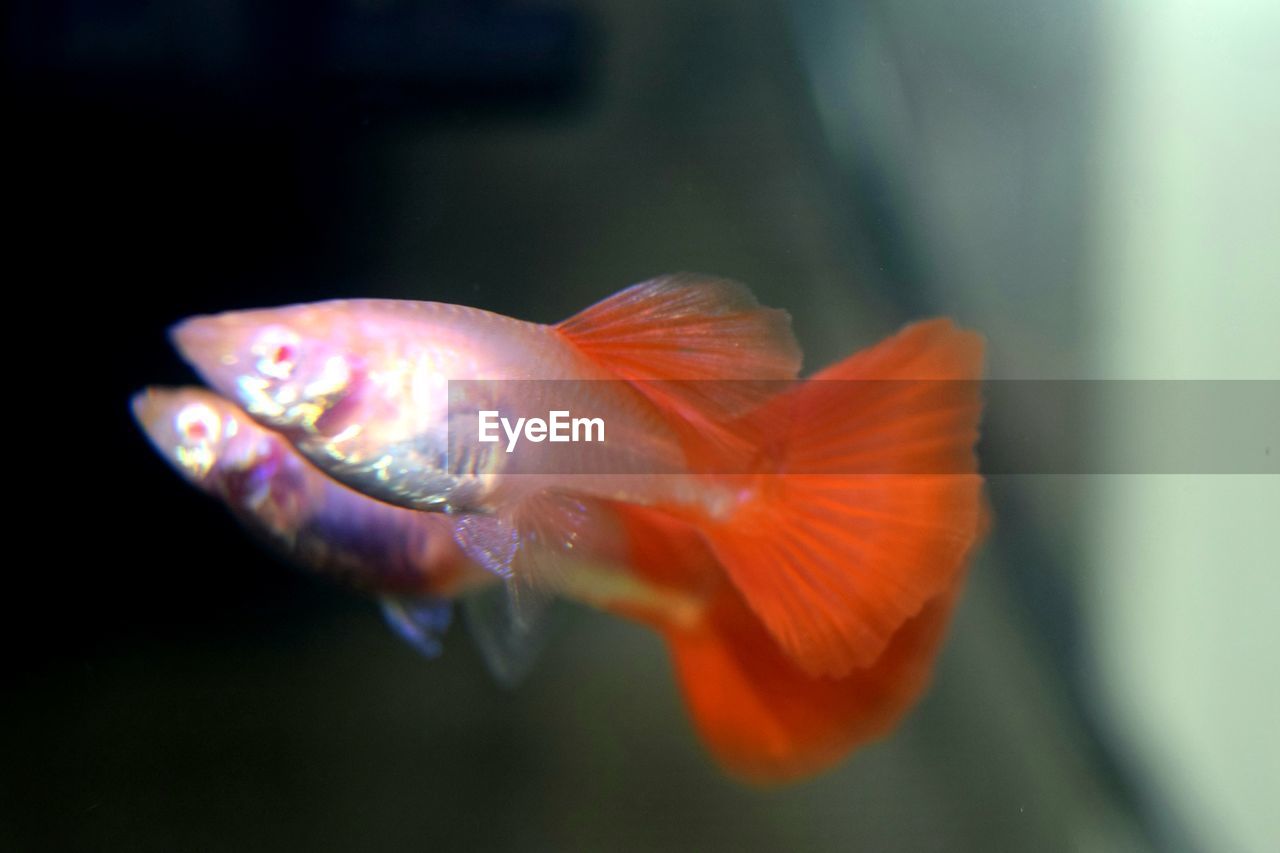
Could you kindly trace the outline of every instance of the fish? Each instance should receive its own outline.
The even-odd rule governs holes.
[[[443,515],[405,509],[367,497],[335,481],[316,469],[281,435],[260,425],[232,402],[202,387],[149,388],[135,394],[130,403],[133,416],[154,448],[188,482],[227,507],[248,531],[294,566],[379,600],[388,625],[415,649],[429,658],[441,654],[443,633],[450,626],[454,601],[469,605],[468,626],[490,671],[501,684],[512,686],[526,675],[537,653],[537,639],[507,623],[510,614],[486,593],[501,580],[468,558],[452,537],[452,521]],[[594,540],[599,546],[591,551],[581,550],[562,562],[567,581],[561,592],[581,603],[657,618],[670,622],[689,621],[693,597],[638,584],[621,567],[627,545],[613,536]]]
[[[374,501],[329,478],[304,459],[283,437],[257,424],[232,402],[201,388],[148,388],[131,398],[132,414],[155,449],[192,485],[223,503],[246,528],[289,562],[313,573],[377,598],[390,626],[415,649],[431,658],[442,652],[441,637],[452,620],[452,602],[465,593],[492,585],[495,578],[467,558],[453,540],[449,519]]]
[[[594,540],[605,550],[575,554],[564,568],[566,597],[650,628],[666,639],[690,714],[700,737],[723,768],[744,780],[768,785],[803,778],[836,762],[852,748],[887,731],[914,702],[927,681],[929,665],[942,638],[959,586],[930,604],[899,631],[876,664],[840,680],[810,678],[780,653],[691,527],[646,511],[614,504],[610,538]],[[322,474],[280,435],[256,423],[240,407],[204,388],[148,388],[132,398],[133,415],[154,447],[190,484],[224,504],[249,530],[297,566],[377,598],[393,631],[426,657],[438,656],[454,602],[470,605],[468,625],[491,671],[501,683],[510,684],[525,676],[538,649],[505,642],[501,629],[484,622],[507,616],[486,595],[501,579],[468,559],[452,539],[447,516],[395,507],[353,491]]]
[[[697,618],[672,618],[663,607],[645,609],[621,596],[604,607],[649,623],[668,638],[698,727],[721,759],[749,776],[777,777],[812,771],[901,716],[922,682],[987,517],[975,451],[981,408],[982,337],[943,319],[921,321],[802,380],[801,355],[785,312],[761,306],[745,286],[722,279],[677,274],[634,285],[553,326],[532,323],[465,306],[400,300],[339,300],[189,318],[170,331],[177,349],[209,386],[290,444],[317,469],[370,498],[445,520],[454,543],[515,598],[538,600],[530,589],[564,590],[575,556],[623,548],[621,576],[638,588],[694,591]],[[514,447],[476,442],[477,416],[488,409],[584,413],[606,424],[608,441],[573,444],[548,458],[536,439]],[[758,736],[772,725],[772,747],[764,749]]]

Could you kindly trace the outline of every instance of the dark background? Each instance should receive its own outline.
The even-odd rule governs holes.
[[[189,314],[365,294],[459,302],[549,323],[636,280],[684,269],[745,280],[765,303],[789,309],[813,369],[919,316],[946,312],[989,333],[997,372],[1076,376],[1084,309],[1079,291],[1097,37],[1090,7],[1032,5],[1009,17],[995,7],[920,28],[874,4],[395,2],[114,2],[12,3],[5,34],[11,207],[18,215],[9,285],[38,307],[10,315],[19,371],[44,394],[11,398],[10,429],[38,421],[15,440],[26,498],[11,515],[11,675],[4,697],[0,845],[16,849],[168,850],[401,849],[1195,849],[1157,781],[1139,777],[1096,718],[1081,679],[1073,516],[1044,520],[1014,487],[992,485],[1000,528],[981,558],[931,693],[895,735],[817,779],[774,792],[745,788],[724,777],[701,750],[683,713],[659,640],[636,627],[575,609],[566,615],[534,677],[516,693],[495,688],[461,634],[430,664],[390,636],[371,603],[294,573],[259,549],[219,508],[180,483],[128,419],[127,397],[143,385],[193,382],[164,339],[167,326]],[[1018,166],[975,197],[972,217],[1008,261],[979,291],[948,278],[946,253],[924,241],[919,199],[931,185],[911,164],[902,128],[963,154],[990,148],[990,138],[947,136],[947,108],[970,111],[1012,146],[990,156]],[[1035,289],[1014,315],[997,306],[1031,280]],[[1047,486],[1049,505],[1073,500],[1071,483]],[[1002,187],[1025,194],[1013,209],[1001,208]]]

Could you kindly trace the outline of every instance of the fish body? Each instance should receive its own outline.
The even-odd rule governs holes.
[[[306,461],[284,437],[259,425],[233,403],[209,391],[195,388],[171,389],[152,388],[133,397],[133,413],[156,450],[193,485],[222,502],[245,525],[288,558],[314,572],[377,595],[450,598],[493,582],[495,578],[472,563],[454,542],[449,518],[408,510],[371,499],[331,479]]]
[[[175,329],[175,340],[215,389],[239,402],[261,422],[288,435],[302,453],[333,476],[366,493],[406,507],[447,512],[485,512],[564,481],[564,470],[553,478],[521,466],[522,453],[508,453],[502,443],[478,444],[476,424],[461,422],[462,414],[479,410],[556,409],[587,412],[607,425],[612,441],[582,446],[574,456],[580,491],[650,502],[650,492],[668,480],[647,476],[688,469],[677,436],[656,406],[581,353],[553,328],[459,306],[394,300],[342,300],[302,306],[192,318]]]
[[[209,384],[327,473],[364,495],[437,517],[466,558],[515,591],[556,578],[555,589],[649,625],[666,637],[698,728],[724,764],[753,779],[792,779],[828,764],[899,719],[922,687],[986,517],[974,452],[980,409],[981,338],[942,319],[918,323],[799,382],[799,356],[785,313],[761,307],[742,286],[718,280],[671,277],[633,286],[554,326],[541,326],[458,306],[390,301],[330,302],[192,318],[174,329],[175,344]],[[476,412],[490,405],[569,410],[603,418],[610,433],[605,447],[574,446],[569,462],[540,467],[527,452],[458,445],[459,435],[474,434]]]
[[[350,587],[379,600],[390,625],[415,648],[432,656],[438,654],[452,601],[478,599],[502,580],[472,561],[453,540],[453,520],[442,514],[405,509],[366,496],[333,480],[311,464],[282,435],[262,426],[232,402],[203,388],[151,388],[134,395],[132,413],[154,447],[187,481],[224,505],[251,532],[299,568]],[[563,595],[597,608],[618,612],[651,624],[687,624],[701,605],[691,587],[653,585],[625,568],[627,543],[616,536],[590,538],[593,547],[566,556],[557,564]],[[475,607],[470,626],[490,667],[501,680],[511,681],[522,675],[536,649],[524,650],[515,644],[531,642],[535,626],[514,624],[506,607],[485,602]]]

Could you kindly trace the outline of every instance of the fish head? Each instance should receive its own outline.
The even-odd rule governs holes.
[[[259,430],[234,404],[204,389],[190,388],[149,388],[134,395],[131,406],[134,417],[156,450],[190,482],[208,491],[230,471],[251,468],[272,452],[269,441],[260,440]]]
[[[238,404],[258,422],[287,434],[321,432],[325,416],[346,402],[357,382],[359,349],[343,345],[351,333],[339,303],[317,303],[312,305],[230,312],[189,318],[172,327],[170,337],[182,355],[215,391]]]
[[[133,415],[153,446],[191,485],[223,502],[252,529],[274,538],[293,536],[324,494],[324,478],[294,452],[285,437],[256,423],[234,403],[204,388],[152,388],[136,393],[131,402]]]
[[[528,356],[510,354],[511,320],[497,323],[487,313],[434,303],[387,300],[335,300],[276,308],[249,310],[186,319],[171,330],[173,343],[209,386],[241,407],[258,424],[283,437],[310,462],[341,483],[389,503],[432,511],[474,505],[507,455],[494,444],[476,452],[466,442],[477,433],[473,421],[467,430],[468,407],[451,408],[453,380],[501,378],[527,371]]]

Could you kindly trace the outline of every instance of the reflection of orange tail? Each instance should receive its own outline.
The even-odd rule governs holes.
[[[837,762],[856,746],[887,732],[905,713],[925,686],[962,580],[962,576],[896,632],[876,662],[838,679],[811,676],[789,659],[728,580],[713,556],[691,528],[642,510],[625,511],[633,570],[653,585],[694,590],[704,603],[697,618],[671,618],[661,610],[611,607],[615,612],[646,622],[660,631],[669,643],[681,686],[697,730],[716,758],[733,774],[760,783],[780,783],[815,773]]]

